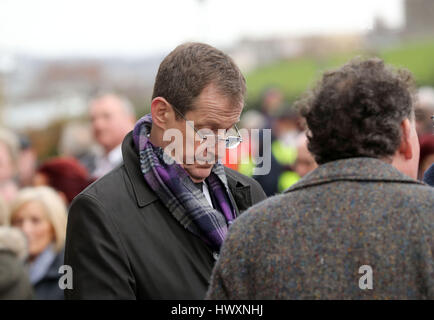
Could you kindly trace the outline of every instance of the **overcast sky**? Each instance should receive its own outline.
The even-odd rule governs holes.
[[[375,17],[380,15],[390,27],[400,27],[404,24],[403,0],[233,0],[41,0],[0,0],[0,52],[33,54],[47,56],[79,55],[92,56],[131,56],[166,53],[183,41],[203,41],[219,47],[224,47],[243,37],[263,37],[271,35],[298,35],[365,31],[371,28]]]

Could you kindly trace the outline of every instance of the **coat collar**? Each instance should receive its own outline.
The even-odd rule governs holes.
[[[149,204],[158,199],[157,195],[151,190],[145,182],[142,173],[140,169],[140,160],[135,148],[131,130],[126,136],[123,141],[122,146],[122,152],[124,164],[126,170],[131,182],[137,202],[139,207],[143,207]]]
[[[229,197],[231,198],[231,202],[235,205],[236,216],[239,216],[241,211],[243,211],[252,206],[253,202],[251,195],[251,186],[246,182],[244,182],[236,178],[236,177],[230,169],[226,167],[224,167],[229,189]]]
[[[131,130],[131,132],[126,135],[122,144],[122,151],[125,168],[132,184],[137,203],[139,207],[143,207],[159,199],[158,196],[151,190],[145,182],[140,167],[140,160],[135,148]],[[238,198],[242,198],[246,202],[250,202],[250,207],[252,201],[250,195],[250,185],[246,184],[239,180],[225,167],[225,172],[231,197],[234,196],[236,205],[238,203]],[[235,210],[239,215],[239,208],[236,206]]]
[[[365,181],[398,182],[424,185],[424,183],[413,179],[405,175],[389,164],[379,159],[365,157],[355,158],[343,159],[323,164],[307,175],[294,185],[284,192],[289,192],[310,186],[336,181]]]

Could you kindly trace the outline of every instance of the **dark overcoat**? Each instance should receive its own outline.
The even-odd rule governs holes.
[[[140,169],[140,162],[130,132],[125,138],[122,146],[123,164],[95,182],[74,199],[69,211],[67,230],[65,256],[65,264],[70,265],[73,271],[73,289],[65,289],[66,299],[204,299],[212,269],[218,255],[214,252],[199,238],[187,230],[176,220],[157,196],[147,185]],[[225,168],[228,183],[238,214],[265,198],[265,194],[257,182],[232,170]]]

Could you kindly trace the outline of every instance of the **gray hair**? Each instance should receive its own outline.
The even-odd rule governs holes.
[[[87,152],[92,150],[93,145],[94,141],[92,136],[90,126],[88,123],[76,121],[77,122],[68,122],[63,128],[59,141],[58,147],[60,154],[77,157]]]
[[[133,105],[130,100],[126,97],[122,95],[117,94],[110,92],[101,92],[94,96],[90,99],[89,104],[90,105],[94,102],[105,98],[110,97],[114,98],[120,102],[119,104],[124,110],[126,114],[135,117],[135,109]]]
[[[417,102],[416,108],[421,109],[426,109],[428,112],[433,113],[434,111],[434,89],[430,87],[422,87],[418,89],[417,94]]]
[[[28,243],[26,238],[24,234],[18,229],[13,227],[5,226],[0,226],[0,250],[10,251],[10,252],[14,253],[17,257],[23,261],[25,260],[28,254]]]

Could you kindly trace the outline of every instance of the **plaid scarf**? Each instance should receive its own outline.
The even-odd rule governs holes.
[[[141,170],[148,185],[157,195],[174,217],[188,230],[200,238],[214,250],[218,252],[228,231],[228,227],[236,217],[232,198],[228,196],[229,192],[227,181],[223,166],[218,163],[213,166],[210,176],[206,178],[209,186],[209,191],[215,196],[217,209],[210,206],[202,191],[196,187],[186,171],[159,147],[153,145],[148,138],[151,130],[152,122],[151,114],[147,114],[137,122],[133,131],[133,139],[140,156]]]

